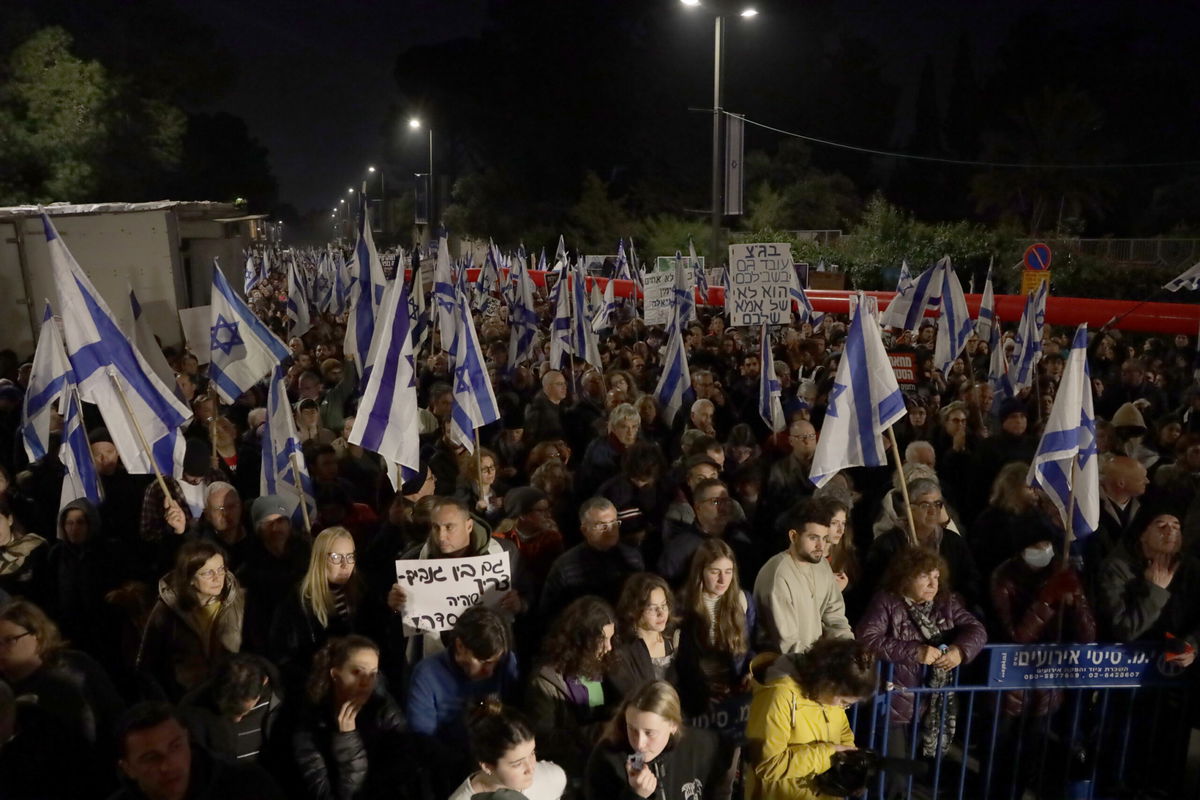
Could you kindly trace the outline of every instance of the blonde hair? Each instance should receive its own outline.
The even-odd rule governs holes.
[[[683,734],[684,726],[680,698],[675,688],[667,681],[654,681],[645,684],[629,695],[617,710],[610,722],[604,737],[610,745],[617,747],[628,746],[629,741],[625,717],[628,710],[633,709],[640,712],[656,714],[676,726],[677,731],[672,737],[673,743]]]
[[[301,603],[310,610],[322,627],[327,627],[335,608],[333,593],[329,587],[327,572],[328,557],[336,541],[343,538],[354,542],[351,533],[344,527],[336,526],[325,529],[315,539],[311,549],[309,566],[300,586]],[[353,609],[357,597],[357,570],[346,585],[346,599]]]

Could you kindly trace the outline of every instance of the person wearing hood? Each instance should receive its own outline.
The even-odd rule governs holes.
[[[484,524],[472,515],[462,502],[450,497],[437,497],[431,510],[431,529],[427,541],[408,550],[401,558],[422,560],[504,554],[508,555],[513,588],[504,594],[495,607],[511,621],[514,616],[527,608],[528,590],[522,591],[525,581],[518,552],[510,542],[492,537]],[[440,634],[429,632],[410,637],[407,658],[409,663],[414,664],[427,656],[438,653],[444,649]],[[402,617],[407,599],[405,591],[398,582],[393,584],[387,596],[387,606],[398,616]]]
[[[107,663],[117,663],[118,656],[114,648],[117,640],[115,620],[105,599],[106,594],[130,578],[128,554],[121,540],[105,537],[99,512],[89,500],[81,498],[68,503],[58,514],[57,540],[49,551],[47,567],[51,590],[47,597],[47,607],[69,641]]]
[[[746,731],[744,779],[746,800],[818,800],[824,796],[815,788],[815,777],[831,769],[834,753],[856,749],[845,708],[874,695],[877,685],[876,660],[864,643],[846,639],[822,639],[802,655],[760,654],[751,664],[751,683],[753,694]]]
[[[983,480],[990,481],[1004,465],[1016,461],[1031,463],[1037,447],[1037,440],[1029,435],[1029,411],[1027,405],[1017,398],[1010,398],[1001,403],[997,415],[999,430],[997,434],[983,439],[975,450],[977,467],[975,474]]]
[[[654,681],[641,687],[624,701],[613,717],[603,737],[593,750],[586,766],[583,797],[587,800],[636,800],[640,798],[663,800],[717,800],[730,797],[729,773],[732,760],[713,731],[689,727],[684,724],[680,699],[675,689],[666,681]]]
[[[1136,403],[1126,403],[1119,406],[1111,418],[1118,452],[1135,459],[1148,471],[1153,472],[1162,459],[1161,454],[1144,443],[1148,430],[1140,405]]]
[[[148,619],[137,658],[137,670],[156,683],[162,693],[174,702],[206,680],[223,657],[241,650],[244,609],[244,594],[234,574],[226,569],[226,554],[217,544],[203,540],[192,540],[180,547],[174,569],[159,581],[159,598]]]

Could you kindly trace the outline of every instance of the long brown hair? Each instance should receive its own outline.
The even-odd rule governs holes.
[[[737,572],[737,561],[732,549],[725,541],[715,538],[707,538],[701,542],[693,556],[685,586],[686,609],[690,616],[694,634],[705,647],[738,656],[747,652],[749,647],[744,600]],[[727,558],[734,567],[732,579],[725,593],[718,599],[714,609],[715,626],[711,625],[707,607],[704,598],[704,571],[720,558]]]
[[[168,583],[174,591],[179,609],[184,612],[194,611],[199,605],[194,589],[191,584],[192,579],[208,560],[220,554],[227,570],[220,597],[222,601],[228,597],[230,586],[227,555],[223,548],[208,539],[195,539],[187,542],[181,547],[177,555],[174,567],[168,575]]]
[[[639,638],[638,623],[654,590],[659,589],[663,591],[668,609],[668,625],[664,634],[669,635],[674,626],[676,603],[674,596],[667,582],[661,577],[653,573],[641,572],[629,576],[623,586],[617,608],[618,629],[623,640],[632,641]]]
[[[25,629],[37,640],[37,654],[44,663],[52,661],[59,653],[67,647],[67,642],[62,639],[58,626],[40,607],[26,600],[14,599],[0,606],[0,620]]]
[[[343,637],[337,637],[328,641],[314,656],[306,688],[308,699],[315,705],[321,703],[332,689],[331,669],[342,667],[355,651],[367,649],[379,654],[379,647],[372,639],[359,635],[353,634]]]
[[[606,625],[615,624],[615,613],[609,604],[599,597],[585,596],[575,600],[556,618],[543,642],[541,663],[550,667],[565,677],[581,677],[597,681],[604,675],[607,660],[597,655],[603,636],[603,629]]]

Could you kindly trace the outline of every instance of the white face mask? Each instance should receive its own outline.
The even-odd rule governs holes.
[[[1032,569],[1040,569],[1044,568],[1050,564],[1054,557],[1054,552],[1052,548],[1047,549],[1036,547],[1032,547],[1023,549],[1022,558]]]

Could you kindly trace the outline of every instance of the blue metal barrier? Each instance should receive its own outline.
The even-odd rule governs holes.
[[[1161,644],[1064,644],[1060,645],[989,645],[973,663],[956,669],[950,685],[942,688],[893,686],[893,665],[881,664],[882,692],[850,712],[858,745],[889,756],[920,760],[929,770],[923,777],[878,775],[867,795],[872,798],[967,798],[983,800],[1020,800],[1024,797],[1089,800],[1117,797],[1183,797],[1186,754],[1191,728],[1192,678],[1165,656]],[[932,703],[941,710],[934,754],[923,757],[920,746],[922,718]],[[903,692],[913,699],[912,720],[899,724],[892,719],[894,699]],[[944,748],[946,711],[957,702],[957,732]],[[902,736],[907,753],[898,749],[895,737]]]

